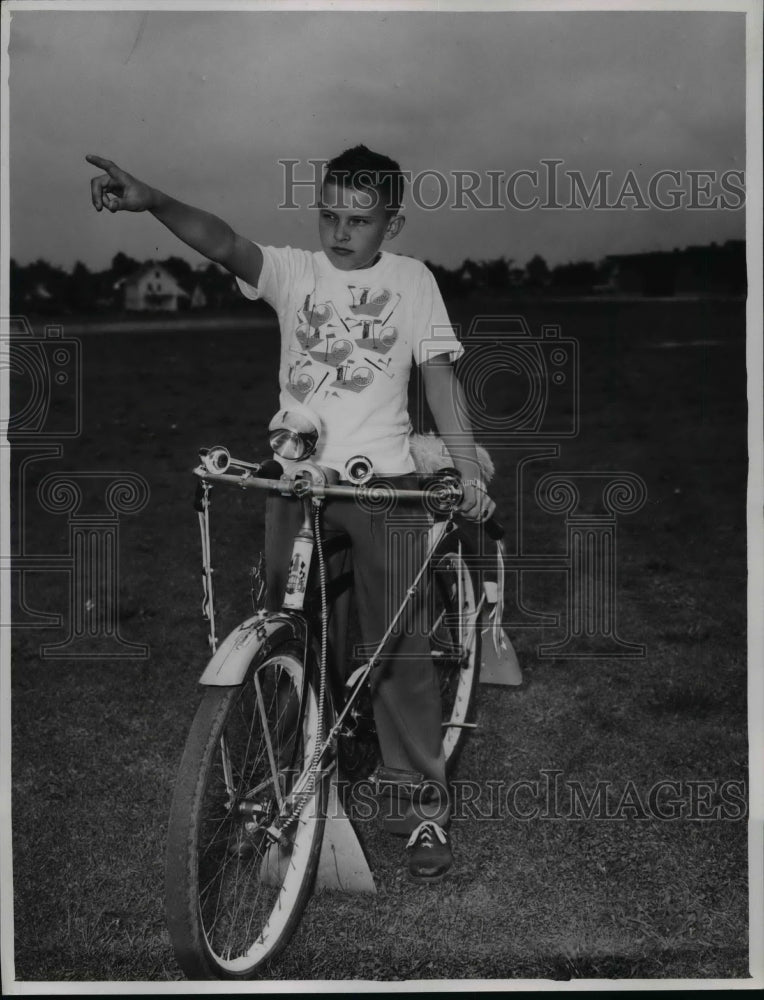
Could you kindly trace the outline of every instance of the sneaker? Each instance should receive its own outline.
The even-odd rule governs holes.
[[[413,832],[407,844],[409,877],[414,881],[424,883],[431,883],[439,881],[446,875],[454,862],[448,833],[440,825],[428,820],[421,823]]]

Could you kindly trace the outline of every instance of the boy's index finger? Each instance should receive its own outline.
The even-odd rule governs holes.
[[[85,158],[87,162],[91,163],[100,169],[104,170],[112,176],[116,176],[119,172],[119,168],[111,161],[105,158],[92,154],[87,154]]]

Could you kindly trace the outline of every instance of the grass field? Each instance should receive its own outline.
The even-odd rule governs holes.
[[[526,552],[561,553],[565,544],[564,518],[540,510],[532,486],[548,471],[630,471],[646,481],[647,502],[617,523],[617,618],[620,637],[647,647],[644,659],[553,659],[538,657],[538,646],[564,635],[565,594],[562,573],[528,573],[523,594],[529,607],[561,615],[560,628],[514,630],[526,682],[520,689],[482,689],[479,728],[460,761],[459,779],[481,782],[484,791],[527,781],[516,803],[534,818],[512,816],[500,798],[493,813],[482,803],[454,821],[454,875],[436,887],[414,887],[404,879],[400,844],[367,823],[361,831],[378,885],[377,897],[316,895],[286,956],[269,972],[272,979],[409,979],[747,976],[746,475],[745,312],[741,302],[546,303],[523,307],[462,301],[452,312],[466,326],[474,311],[522,312],[533,331],[550,322],[579,342],[581,363],[580,432],[560,445],[559,457],[535,463],[522,484],[522,536]],[[199,695],[197,680],[207,656],[191,469],[199,445],[223,442],[238,456],[262,456],[267,419],[276,408],[274,328],[260,322],[256,331],[82,334],[84,423],[81,436],[66,443],[63,456],[28,467],[24,535],[27,552],[63,555],[67,546],[66,518],[42,512],[34,491],[43,475],[62,470],[135,471],[151,484],[146,509],[120,522],[120,628],[124,639],[151,647],[147,660],[75,661],[40,658],[40,644],[63,639],[63,630],[16,629],[13,638],[13,823],[16,977],[25,980],[163,980],[180,978],[164,928],[161,902],[165,829],[176,767]],[[239,493],[216,491],[213,551],[223,634],[250,610],[247,572],[262,540],[262,507]],[[37,610],[66,611],[66,576],[50,572],[30,578],[26,600]],[[599,782],[609,782],[610,817],[576,818],[565,805],[574,781],[591,797]],[[518,509],[510,463],[499,454],[494,496],[510,526]],[[639,812],[631,787],[643,805],[660,781],[673,781],[677,818]],[[543,795],[559,771],[558,819]],[[493,380],[488,406],[502,407],[504,388]],[[571,402],[561,395],[550,404],[562,412]]]

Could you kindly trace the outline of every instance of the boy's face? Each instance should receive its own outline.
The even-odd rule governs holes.
[[[359,189],[328,183],[323,188],[319,211],[319,233],[321,245],[331,263],[338,269],[348,271],[373,266],[380,246],[384,240],[393,238],[401,229],[404,221],[402,216],[391,217],[385,208],[383,196],[373,190]]]

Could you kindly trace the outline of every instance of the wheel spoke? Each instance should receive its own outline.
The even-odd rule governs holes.
[[[271,738],[270,728],[266,711],[258,674],[254,674],[254,683],[256,694],[258,707],[260,714],[263,729],[263,733],[274,786],[274,791],[280,808],[283,804],[283,797],[280,786],[279,779],[279,774],[273,750]]]
[[[220,736],[220,751],[226,788],[229,798],[229,802],[232,806],[235,798],[235,793],[234,789],[230,758],[225,733]]]
[[[461,649],[464,645],[463,638],[463,623],[462,616],[464,612],[464,585],[463,574],[461,568],[461,545],[459,548],[459,562],[457,565],[457,608],[459,609],[458,628],[458,644]]]
[[[241,771],[240,794],[244,786],[251,783],[251,776],[259,762],[259,758],[256,757],[252,764],[252,768],[249,775],[245,775],[243,763],[248,760],[253,737],[256,718],[254,712],[245,713],[242,707],[241,712],[243,721],[248,730],[247,735],[247,744],[244,751]],[[267,720],[263,724],[267,730]],[[257,674],[255,674],[255,682],[257,685]],[[247,723],[246,715],[249,715],[249,722]],[[239,706],[241,706],[243,698],[239,702]]]

